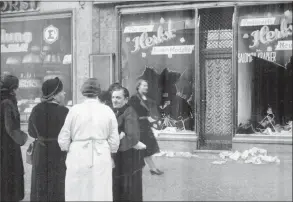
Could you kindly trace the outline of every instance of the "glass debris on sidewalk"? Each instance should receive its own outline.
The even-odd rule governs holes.
[[[194,154],[193,154],[190,152],[181,152],[165,151],[161,151],[161,152],[154,155],[154,156],[159,157],[181,157],[190,158],[199,157],[198,155]]]
[[[213,161],[212,164],[214,164],[221,165],[226,163],[228,161],[223,161],[225,160],[221,161]]]
[[[242,152],[236,151],[234,152],[230,151],[226,151],[222,152],[219,154],[220,158],[227,162],[229,160],[237,161],[241,161],[247,164],[260,164],[271,163],[275,163],[279,164],[280,163],[280,159],[276,156],[271,156],[267,155],[267,150],[255,147],[252,148],[241,153]],[[226,162],[223,162],[219,163],[218,161],[214,161],[213,164],[223,164]]]

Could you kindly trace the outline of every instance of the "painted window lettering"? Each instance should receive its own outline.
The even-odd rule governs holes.
[[[20,32],[8,33],[5,29],[1,29],[1,44],[18,43],[30,43],[32,40],[32,33],[30,32],[26,32],[22,33]]]
[[[251,34],[251,35],[253,38],[253,44],[248,46],[250,49],[254,49],[258,47],[259,47],[260,43],[267,45],[280,39],[287,38],[288,36],[292,36],[292,32],[293,28],[292,29],[292,24],[288,26],[288,23],[286,19],[284,17],[281,21],[280,30],[278,29],[273,30],[275,31],[270,31],[270,29],[267,25],[263,26],[260,30],[253,31]]]
[[[168,30],[166,31],[164,31],[163,27],[161,24],[158,28],[157,32],[157,36],[153,35],[152,37],[149,37],[147,32],[143,32],[140,36],[135,37],[132,41],[134,42],[134,50],[131,51],[131,53],[135,53],[139,51],[141,49],[146,49],[159,44],[163,43],[164,41],[168,41],[171,39],[175,38],[177,36],[172,32],[175,32],[175,30],[172,30],[171,26],[171,22],[169,19],[168,24]]]

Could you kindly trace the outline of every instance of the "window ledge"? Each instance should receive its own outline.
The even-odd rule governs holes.
[[[236,134],[232,141],[234,142],[232,143],[248,143],[267,144],[281,144],[292,145],[292,134],[291,136],[287,135],[262,135],[248,134],[250,135],[244,134]]]
[[[179,132],[175,133],[169,132],[170,133],[164,132],[160,132],[162,133],[158,133],[158,135],[157,140],[162,141],[177,141],[192,142],[196,142],[198,141],[198,137],[195,132]]]

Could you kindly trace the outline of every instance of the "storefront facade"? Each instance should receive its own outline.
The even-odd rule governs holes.
[[[22,1],[1,1],[1,76],[7,74],[15,74],[20,80],[18,104],[24,129],[26,128],[28,118],[33,107],[40,102],[41,94],[41,86],[44,80],[58,76],[63,82],[66,95],[65,106],[70,107],[83,99],[79,90],[84,79],[89,78],[89,68],[88,55],[92,53],[91,41],[92,33],[91,29],[92,9],[92,3],[66,2]]]
[[[29,32],[31,37],[15,37],[15,42],[7,36],[1,39],[1,73],[15,72],[21,78],[25,103],[23,107],[24,114],[29,115],[30,110],[38,100],[40,81],[57,75],[64,79],[67,93],[67,106],[83,101],[79,88],[86,77],[97,77],[101,82],[101,86],[105,91],[111,82],[121,82],[132,94],[136,93],[136,83],[138,79],[146,79],[149,84],[149,96],[157,105],[159,113],[152,114],[162,118],[162,123],[157,131],[162,150],[192,151],[196,149],[231,149],[236,142],[245,142],[246,135],[239,133],[239,125],[250,120],[261,121],[263,108],[268,104],[272,105],[279,124],[285,126],[292,118],[292,91],[288,83],[292,82],[290,68],[285,69],[292,59],[292,2],[277,3],[263,2],[259,3],[225,2],[215,3],[210,1],[202,2],[166,3],[121,1],[117,2],[54,2],[50,4],[40,1],[36,10],[25,13],[6,13],[1,23],[1,33],[19,33],[23,35]],[[42,64],[22,64],[27,53],[35,58],[34,53],[41,54]],[[259,62],[253,55],[272,62],[266,63]],[[7,60],[12,57],[18,57],[21,62]],[[273,65],[271,72],[261,66]],[[28,30],[13,30],[14,27],[26,27]],[[63,64],[68,55],[72,62]],[[292,145],[292,136],[287,136],[288,142]],[[269,92],[277,86],[282,90]],[[9,45],[17,42],[24,46]],[[25,97],[32,94],[33,90],[35,97]],[[258,140],[262,142],[262,137],[257,135]],[[24,51],[14,51],[15,47]],[[19,71],[21,65],[25,72]],[[54,34],[58,28],[58,37]],[[268,90],[257,93],[264,88]],[[269,82],[272,78],[276,83]],[[275,78],[271,75],[281,75]],[[283,67],[285,71],[278,69]],[[32,73],[32,69],[38,69]]]
[[[257,83],[249,83],[246,78],[250,67],[244,65],[244,55],[253,52],[259,57],[285,67],[292,55],[292,21],[282,21],[283,17],[288,18],[292,13],[292,3],[286,2],[277,3],[265,2],[256,3],[234,2],[224,2],[216,3],[210,2],[160,3],[149,3],[145,4],[124,2],[125,3],[103,3],[96,1],[93,6],[93,53],[115,53],[115,66],[113,72],[113,80],[120,82],[129,89],[131,94],[136,93],[135,84],[138,79],[146,79],[149,84],[149,97],[157,102],[161,117],[164,117],[165,124],[159,132],[159,143],[168,145],[173,149],[178,145],[179,150],[185,147],[190,151],[197,148],[206,149],[231,149],[238,137],[244,138],[242,134],[237,134],[239,124],[255,117],[260,121],[260,110],[265,104],[259,105],[250,103],[265,102],[269,98],[265,95],[258,96],[264,98],[251,98],[257,93],[259,89],[246,90]],[[278,108],[276,102],[272,100],[273,107],[276,114],[280,114],[278,110],[287,112],[277,116],[283,117],[284,122],[277,122],[284,126],[292,117],[292,108],[288,108],[292,100],[292,94],[288,93],[290,87],[286,86],[285,98],[280,102],[286,102],[284,109]],[[277,139],[282,142],[281,138],[290,139],[288,144],[292,144],[292,136],[277,135]],[[290,72],[282,77],[289,80]],[[272,24],[266,24],[271,17],[273,20]],[[269,88],[275,88],[271,81],[266,83],[273,85]],[[262,88],[264,84],[259,83],[258,88]],[[253,47],[259,43],[261,47]],[[255,24],[255,19],[260,24]],[[252,50],[246,49],[252,46]],[[249,60],[254,60],[248,56]],[[179,145],[185,141],[184,145]]]

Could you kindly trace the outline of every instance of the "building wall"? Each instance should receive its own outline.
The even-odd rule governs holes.
[[[74,40],[75,46],[73,50],[73,71],[76,78],[75,82],[73,82],[73,88],[74,94],[73,92],[74,99],[77,103],[81,102],[83,98],[80,91],[81,86],[84,80],[89,77],[89,56],[92,52],[92,2],[86,1],[82,9],[78,1],[66,2],[57,2],[41,1],[39,5],[40,8],[40,12],[54,12],[59,10],[74,9],[75,13],[74,20],[74,25],[75,38]]]
[[[116,53],[117,49],[117,24],[115,12],[115,7],[112,3],[111,5],[94,5],[93,8],[92,18],[93,32],[92,49],[93,53]]]

